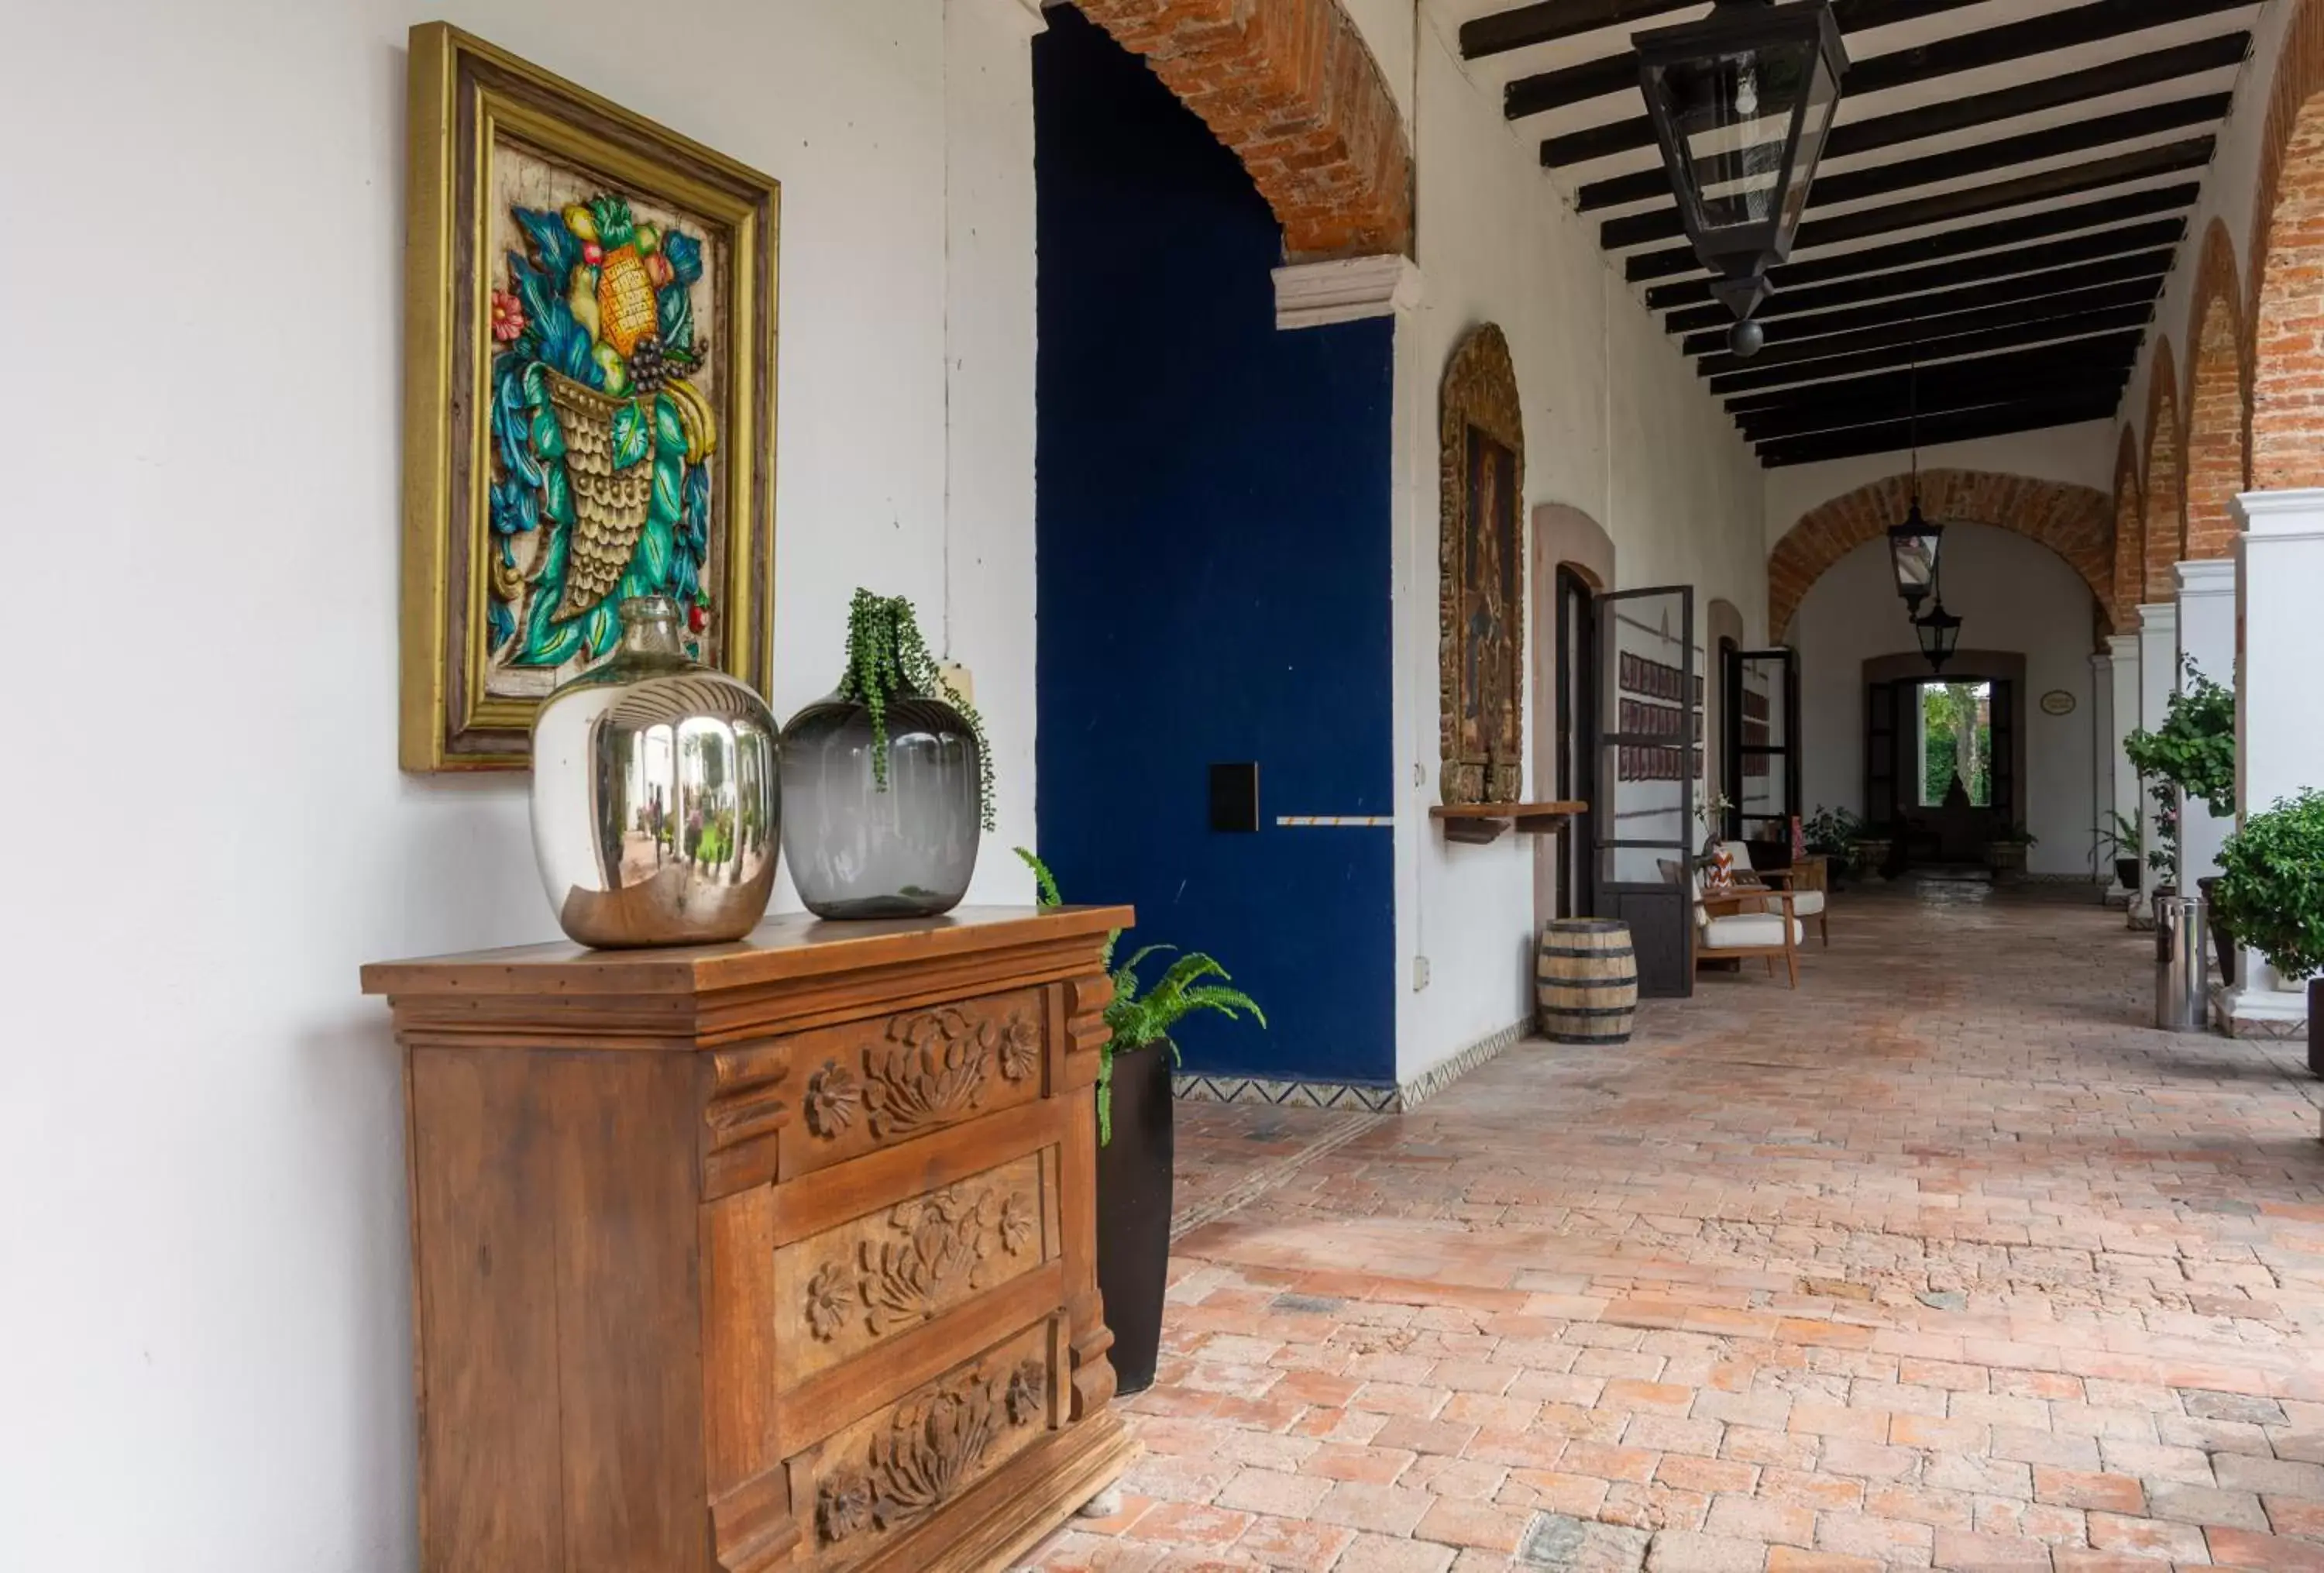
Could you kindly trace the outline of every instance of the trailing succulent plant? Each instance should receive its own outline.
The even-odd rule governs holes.
[[[850,605],[845,670],[837,690],[841,698],[864,705],[872,721],[874,785],[883,792],[888,787],[888,708],[896,696],[940,696],[962,715],[978,746],[980,817],[985,831],[995,829],[992,752],[981,717],[973,706],[945,677],[926,643],[908,598],[880,596],[859,587]]]
[[[2324,792],[2310,789],[2249,817],[2218,855],[2221,874],[2212,895],[2219,915],[2238,941],[2260,951],[2286,983],[2324,971]]]
[[[1101,955],[1113,985],[1113,999],[1102,1013],[1111,1035],[1102,1049],[1096,1100],[1101,1145],[1111,1143],[1111,1088],[1115,1054],[1159,1044],[1168,1049],[1175,1065],[1179,1052],[1169,1033],[1185,1018],[1198,1012],[1212,1011],[1239,1022],[1246,1013],[1264,1029],[1268,1025],[1262,1009],[1246,993],[1230,986],[1231,976],[1212,956],[1198,952],[1182,954],[1152,986],[1143,992],[1136,969],[1149,958],[1176,949],[1164,944],[1143,947],[1118,967],[1111,960],[1122,930],[1111,932]],[[1052,872],[1034,852],[1021,847],[1013,850],[1035,874],[1041,910],[1060,906],[1064,901]]]

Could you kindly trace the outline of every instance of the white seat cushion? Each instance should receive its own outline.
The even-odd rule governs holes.
[[[1793,911],[1799,917],[1817,916],[1825,910],[1825,893],[1821,891],[1802,891],[1794,894]]]
[[[1711,917],[1702,927],[1702,945],[1707,951],[1726,948],[1775,948],[1783,946],[1784,920],[1779,912],[1740,913]],[[1794,921],[1794,943],[1804,942],[1804,926]]]

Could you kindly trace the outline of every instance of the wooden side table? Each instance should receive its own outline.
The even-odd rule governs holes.
[[[1114,1387],[1094,1271],[1093,1091],[1109,990],[1099,948],[1132,913],[1116,908],[965,911],[927,921],[848,924],[779,918],[736,946],[604,953],[560,944],[365,967],[364,988],[390,997],[407,1065],[423,1566],[430,1573],[759,1573],[774,1568],[982,1569],[1004,1565],[1114,1479],[1133,1448],[1108,1404]]]

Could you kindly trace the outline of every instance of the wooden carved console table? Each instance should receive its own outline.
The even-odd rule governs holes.
[[[1094,1271],[1093,1093],[1108,985],[1099,947],[1132,915],[1118,908],[964,911],[938,921],[840,925],[778,918],[736,946],[602,953],[558,945],[367,967],[364,990],[389,995],[406,1056],[424,1568],[430,1573],[761,1573],[761,1569],[982,1569],[1003,1565],[1116,1476],[1132,1448],[1108,1403],[1114,1387]]]

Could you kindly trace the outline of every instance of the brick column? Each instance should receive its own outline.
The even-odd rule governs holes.
[[[2140,723],[2140,642],[2137,634],[2116,634],[2107,638],[2111,676],[2111,695],[2107,711],[2111,809],[2132,825],[2144,825],[2144,807],[2135,773],[2130,765],[2123,741]],[[2117,887],[2123,903],[2131,909],[2135,924],[2139,887]],[[2129,855],[2141,858],[2140,884],[2144,884],[2143,847],[2134,847]]]
[[[2185,689],[2184,662],[2190,659],[2202,675],[2219,683],[2231,683],[2235,662],[2235,564],[2231,559],[2209,559],[2175,564],[2178,607],[2177,687]],[[2210,803],[2180,794],[2182,891],[2193,893],[2198,880],[2218,874],[2217,853],[2234,826],[2232,802],[2218,805],[2223,812],[2215,816]]]
[[[2261,810],[2308,787],[2324,787],[2324,726],[2319,726],[2319,675],[2324,664],[2324,488],[2246,493],[2236,499],[2234,514],[2240,527],[2236,560],[2237,734],[2237,802],[2239,817]],[[2237,987],[2227,995],[2223,1010],[2234,1036],[2296,1037],[2305,1035],[2306,994],[2298,980],[2279,979],[2255,953],[2246,951]]]
[[[2140,605],[2138,701],[2136,726],[2153,731],[2163,726],[2168,701],[2173,690],[2177,642],[2177,609],[2175,602],[2157,602]],[[2153,899],[2165,875],[2150,863],[2142,869],[2142,888],[2133,910],[2133,926],[2146,927],[2153,921]],[[2138,782],[2139,809],[2138,821],[2144,828],[2148,847],[2160,846],[2159,812],[2144,780]]]

